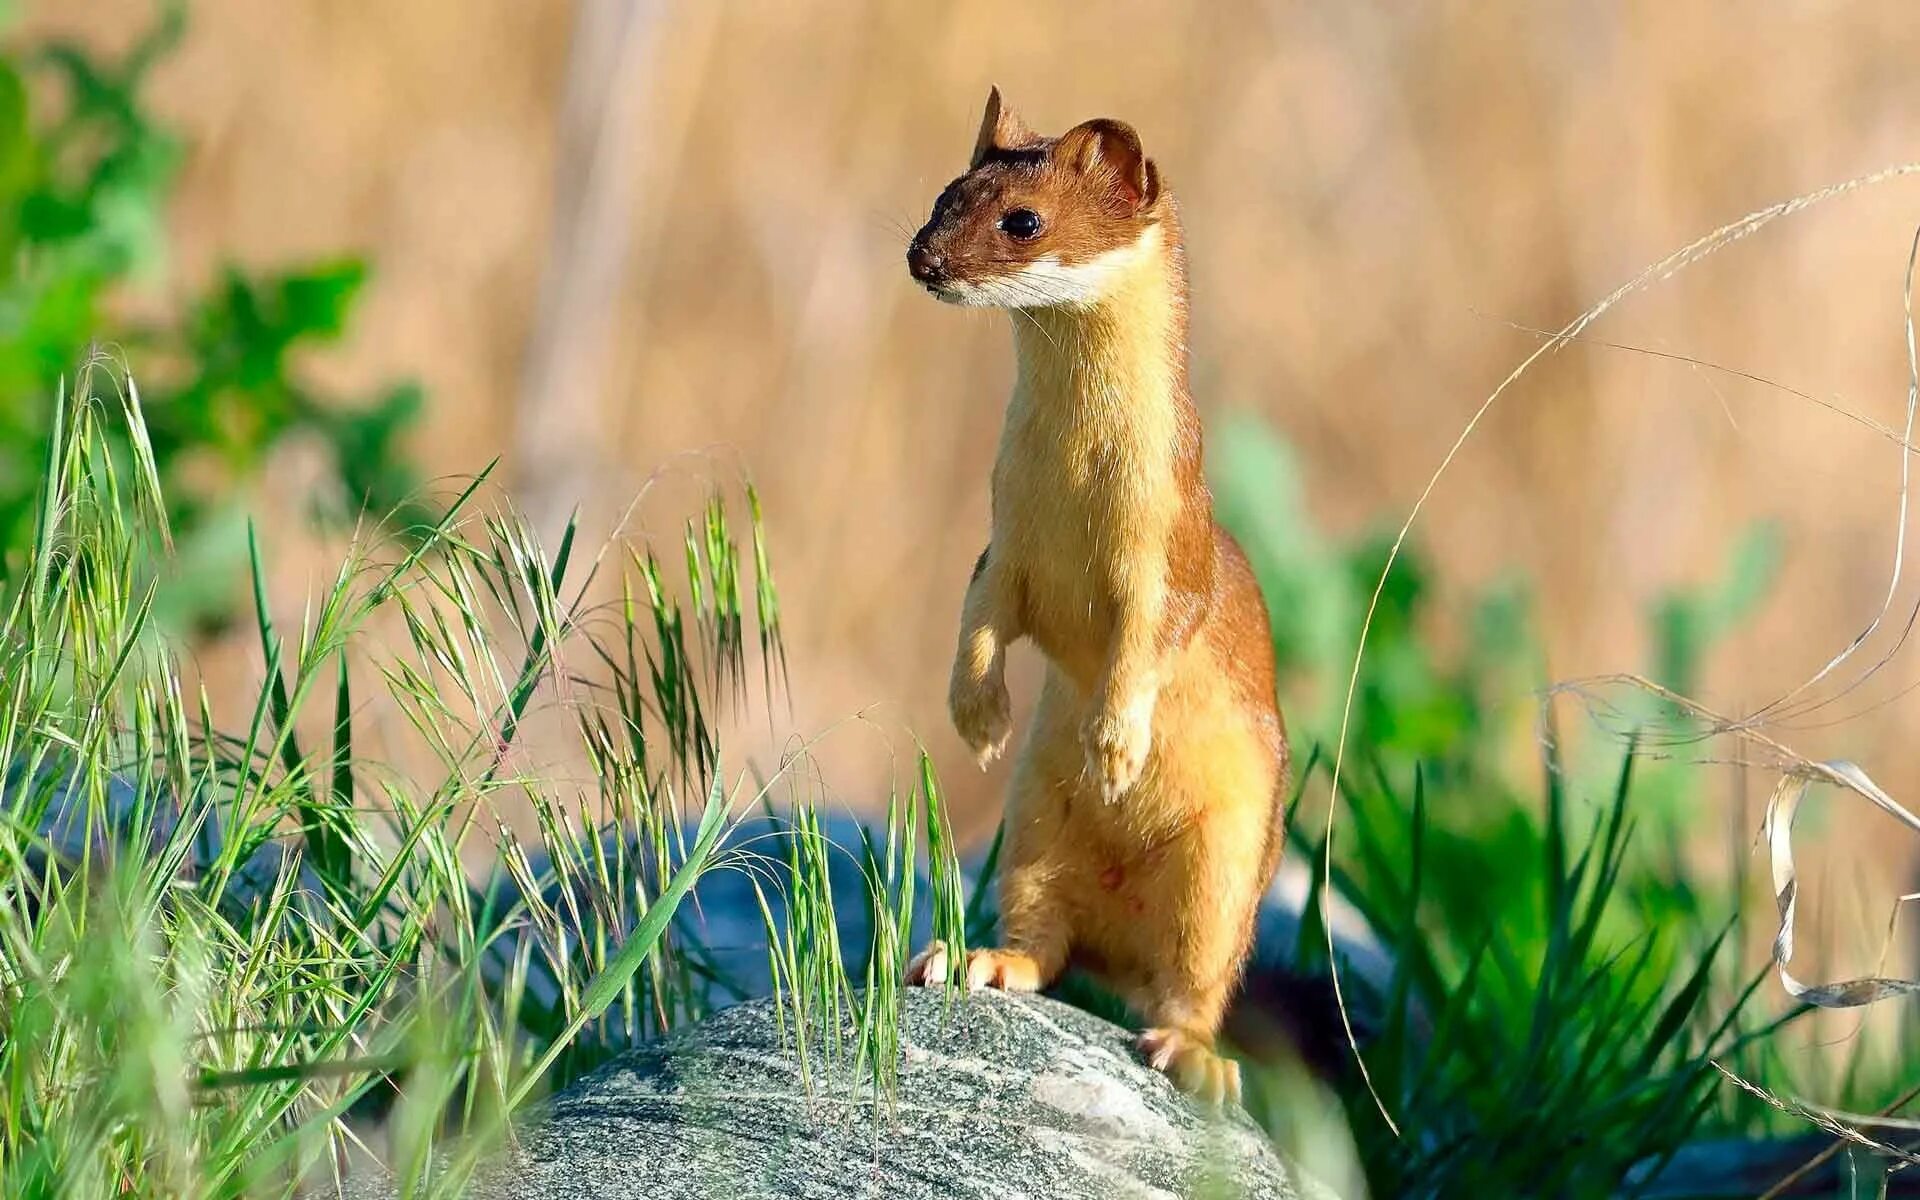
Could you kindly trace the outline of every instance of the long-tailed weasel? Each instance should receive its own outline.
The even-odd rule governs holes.
[[[1001,893],[1002,948],[973,950],[966,964],[967,986],[1029,991],[1049,985],[1072,961],[1110,982],[1147,1020],[1139,1049],[1183,1088],[1214,1100],[1239,1094],[1238,1066],[1214,1053],[1214,1040],[1250,944],[1255,909],[1281,857],[1287,754],[1265,607],[1241,548],[1215,523],[1202,469],[1201,428],[1187,387],[1187,287],[1177,206],[1133,129],[1115,120],[1090,120],[1053,139],[1033,135],[992,92],[968,170],[945,189],[906,255],[913,278],[948,303],[1011,309],[1018,371],[993,474],[991,538],[966,593],[949,701],[953,722],[984,764],[1003,750],[1011,729],[1003,660],[1011,643],[1030,636],[1048,659],[1043,692],[1009,789]],[[948,953],[936,942],[913,960],[909,983],[945,980]]]

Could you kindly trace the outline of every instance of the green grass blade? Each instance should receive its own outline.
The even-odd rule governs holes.
[[[506,1109],[517,1110],[584,1026],[600,1015],[619,994],[652,951],[696,879],[704,872],[725,828],[728,805],[723,782],[717,777],[710,788],[692,849],[645,914],[628,935],[624,945],[587,987],[576,1014],[507,1095]]]
[[[266,593],[263,563],[255,524],[248,520],[248,552],[256,620],[268,676],[269,714],[276,732],[282,763],[290,779],[304,780],[307,766],[295,735],[288,689],[280,664],[280,650]],[[351,883],[352,849],[336,826],[333,813],[322,803],[310,779],[300,783],[301,799],[296,806],[304,829],[308,860],[331,896],[345,897]]]

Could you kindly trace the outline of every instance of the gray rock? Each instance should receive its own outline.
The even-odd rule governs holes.
[[[783,1047],[770,1000],[746,1002],[657,1044],[623,1055],[556,1096],[520,1136],[517,1147],[485,1171],[471,1194],[532,1200],[589,1197],[677,1200],[692,1198],[978,1197],[982,1200],[1149,1197],[1331,1198],[1331,1192],[1299,1176],[1241,1111],[1209,1112],[1177,1093],[1164,1077],[1140,1064],[1126,1031],[1051,999],[988,993],[949,1002],[939,991],[909,989],[904,1002],[903,1050],[894,1104],[876,1108],[869,1079],[819,1072],[804,1086],[792,1047]]]

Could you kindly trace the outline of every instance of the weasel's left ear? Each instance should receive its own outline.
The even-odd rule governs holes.
[[[1033,144],[1035,136],[1024,124],[1019,117],[1004,105],[998,86],[991,88],[969,169],[978,168],[991,152],[1021,149]]]
[[[1157,165],[1145,156],[1139,137],[1132,127],[1122,122],[1102,118],[1085,122],[1060,137],[1053,150],[1057,161],[1084,175],[1095,177],[1108,186],[1117,204],[1125,209],[1127,215],[1136,215],[1151,208],[1162,193]]]

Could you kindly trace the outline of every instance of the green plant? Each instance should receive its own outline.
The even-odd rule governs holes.
[[[253,479],[278,447],[307,438],[325,447],[334,486],[315,501],[322,516],[350,522],[365,511],[396,514],[403,529],[432,521],[411,499],[418,482],[398,440],[422,407],[420,390],[405,382],[353,401],[330,395],[302,380],[294,356],[342,335],[367,273],[353,258],[264,273],[228,267],[208,291],[182,305],[178,317],[142,322],[119,316],[121,294],[159,279],[166,269],[165,211],[182,156],[180,139],[153,116],[142,98],[147,77],[176,44],[184,26],[183,8],[175,2],[164,7],[153,28],[116,61],[105,61],[76,42],[60,40],[0,52],[0,307],[0,575],[15,576],[25,565],[40,466],[51,433],[46,402],[61,376],[96,347],[108,347],[147,383],[144,405],[152,457],[184,555],[197,564],[159,596],[159,608],[168,619],[224,620],[234,609],[233,583],[245,563],[242,507],[233,485]],[[123,460],[128,448],[115,429],[104,432]]]
[[[726,768],[711,712],[772,697],[749,684],[750,646],[778,657],[778,604],[764,570],[749,588],[729,505],[717,498],[688,530],[681,581],[650,550],[633,550],[612,582],[606,554],[587,561],[569,527],[550,556],[515,516],[483,508],[477,479],[422,540],[365,539],[295,623],[276,619],[255,574],[263,679],[245,708],[226,711],[184,685],[173,647],[152,620],[168,512],[136,390],[95,363],[55,408],[28,553],[0,595],[0,1190],[16,1195],[283,1195],[336,1174],[371,1120],[385,1124],[389,1164],[407,1194],[457,1194],[503,1123],[529,1100],[628,1045],[703,1014],[716,987],[688,898],[704,874],[741,869],[783,894],[791,922],[769,929],[796,1034],[886,1097],[898,1041],[893,992],[926,831],[948,926],[959,920],[954,873],[932,774],[923,757],[912,798],[894,803],[884,843],[866,851],[875,930],[867,977],[849,977],[830,890],[814,867],[783,871],[768,847],[734,843],[740,821],[796,771],[791,758],[758,787]],[[403,775],[368,751],[368,706],[393,713],[419,767]],[[793,820],[795,854],[833,854],[806,805]],[[512,809],[529,812],[539,832],[529,842],[504,824]],[[493,885],[475,888],[466,871],[476,854],[494,865]],[[752,560],[768,558],[755,520]],[[846,1004],[829,1014],[812,995]]]
[[[1373,1034],[1364,1050],[1369,1077],[1350,1069],[1338,1083],[1373,1194],[1398,1197],[1499,1195],[1630,1196],[1717,1110],[1721,1080],[1710,1064],[1769,1038],[1783,1022],[1744,1027],[1745,1004],[1765,975],[1745,978],[1729,997],[1716,987],[1725,970],[1730,913],[1715,927],[1706,919],[1649,928],[1622,887],[1632,863],[1634,759],[1625,758],[1610,796],[1582,823],[1552,749],[1546,754],[1545,827],[1534,859],[1485,857],[1531,888],[1532,918],[1515,927],[1510,904],[1473,905],[1434,888],[1471,848],[1440,849],[1423,775],[1416,771],[1409,791],[1378,772],[1371,783],[1351,787],[1353,850],[1334,866],[1334,883],[1388,942],[1396,967],[1382,992],[1348,996]],[[1307,974],[1326,971],[1320,890],[1310,898],[1297,968]],[[1250,1107],[1282,1129],[1288,1116],[1273,1105],[1285,1088],[1256,1071]],[[1318,854],[1310,833],[1295,830],[1301,854]]]
[[[1418,545],[1410,545],[1388,577],[1369,638],[1349,740],[1381,765],[1403,773],[1418,763],[1433,791],[1474,793],[1476,812],[1524,807],[1524,790],[1511,779],[1536,731],[1538,712],[1531,696],[1547,684],[1546,657],[1524,580],[1506,576],[1467,596],[1457,625],[1449,629],[1434,610],[1432,571]],[[1290,724],[1297,747],[1333,744],[1359,623],[1392,541],[1389,531],[1367,532],[1340,544],[1318,532],[1306,507],[1301,473],[1292,451],[1273,430],[1240,415],[1216,438],[1212,477],[1220,520],[1238,535],[1268,599],[1278,661],[1290,692]],[[1756,612],[1779,571],[1778,530],[1762,522],[1736,542],[1722,577],[1697,588],[1668,590],[1648,610],[1653,680],[1685,692],[1695,686],[1707,654]],[[1642,787],[1661,795],[1661,810],[1677,812],[1695,773],[1655,768]],[[1625,731],[1655,715],[1650,707],[1617,715]],[[1447,654],[1435,648],[1448,640],[1458,647]]]
[[[1385,1032],[1365,1053],[1386,1108],[1404,1128],[1395,1138],[1358,1074],[1341,1081],[1347,1110],[1376,1195],[1601,1194],[1643,1178],[1696,1127],[1715,1136],[1762,1135],[1785,1128],[1778,1116],[1724,1088],[1706,1060],[1717,1056],[1775,1087],[1808,1080],[1817,1063],[1788,1063],[1773,1035],[1780,1023],[1747,1012],[1763,976],[1740,955],[1741,870],[1715,879],[1687,851],[1706,788],[1698,769],[1654,755],[1621,768],[1607,804],[1593,807],[1587,842],[1569,851],[1570,799],[1609,792],[1591,738],[1571,763],[1539,697],[1547,678],[1524,587],[1502,581],[1471,598],[1463,630],[1449,640],[1432,610],[1426,565],[1415,545],[1405,548],[1380,600],[1357,693],[1333,868],[1336,885],[1388,941],[1401,971],[1385,996],[1346,996],[1362,1031]],[[1216,442],[1215,483],[1222,519],[1239,533],[1272,604],[1277,651],[1291,670],[1293,733],[1299,751],[1333,742],[1354,637],[1388,543],[1370,535],[1336,546],[1313,531],[1290,452],[1270,433],[1245,422]],[[1778,568],[1777,533],[1759,524],[1737,543],[1721,580],[1666,595],[1648,610],[1655,679],[1683,690],[1695,686],[1706,655],[1756,610]],[[1641,727],[1684,736],[1688,724],[1638,695],[1604,713],[1608,733],[1630,736]],[[1544,799],[1514,782],[1512,771],[1540,741],[1547,745]],[[1323,932],[1302,933],[1303,973],[1325,973]],[[1289,853],[1319,866],[1319,832],[1296,829]],[[1269,1100],[1300,1091],[1270,1082]],[[1842,1095],[1890,1095],[1880,1085]]]

